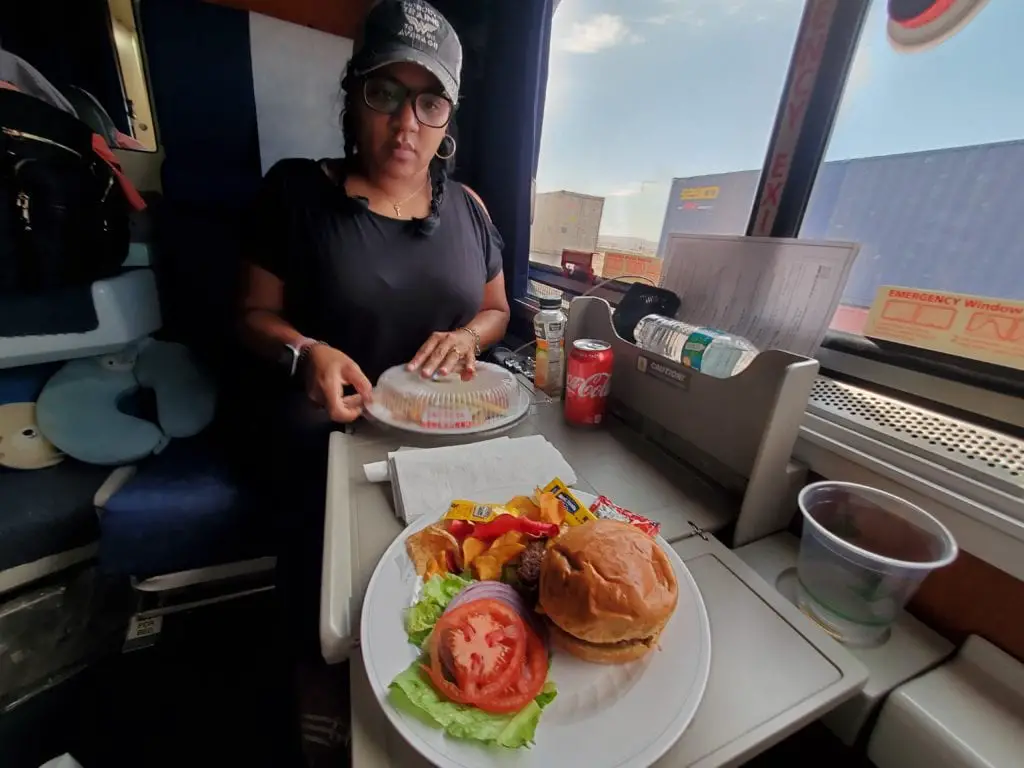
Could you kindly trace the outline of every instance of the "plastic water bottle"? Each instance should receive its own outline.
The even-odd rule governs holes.
[[[534,383],[537,388],[554,398],[560,397],[564,375],[564,336],[567,319],[562,310],[562,299],[558,297],[542,297],[539,299],[540,311],[535,315],[534,324],[536,347],[536,360],[534,376]]]
[[[725,378],[741,373],[752,361],[759,351],[747,339],[724,332],[687,323],[655,314],[644,316],[637,324],[634,334],[640,348],[660,355],[705,374],[719,378]]]

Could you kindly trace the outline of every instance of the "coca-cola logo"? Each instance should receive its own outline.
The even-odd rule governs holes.
[[[567,390],[576,397],[583,398],[603,398],[609,396],[611,377],[610,373],[600,372],[585,378],[581,376],[567,376]]]

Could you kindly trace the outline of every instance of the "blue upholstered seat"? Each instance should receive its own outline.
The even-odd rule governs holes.
[[[210,446],[206,438],[175,441],[163,452],[139,464],[135,475],[107,501],[100,513],[100,567],[107,573],[144,577],[222,564],[272,554],[264,509],[256,495],[239,482],[226,462]]]
[[[110,473],[110,468],[86,465],[69,459],[62,463],[46,469],[26,470],[0,469],[0,572],[89,545],[96,541],[98,533],[93,504],[93,496]]]

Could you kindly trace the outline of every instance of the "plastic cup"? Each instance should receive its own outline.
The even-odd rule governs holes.
[[[949,530],[924,510],[894,495],[854,483],[826,481],[808,485],[799,493],[798,503],[804,519],[797,567],[799,607],[838,640],[849,645],[868,646],[880,644],[888,638],[891,625],[929,572],[953,562],[959,550]]]

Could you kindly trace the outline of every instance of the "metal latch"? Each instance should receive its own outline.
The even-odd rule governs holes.
[[[27,193],[23,191],[19,191],[16,198],[16,204],[19,209],[25,231],[32,231],[30,207],[30,199]]]
[[[692,521],[687,521],[693,531],[693,534],[701,538],[702,540],[707,541],[709,540],[707,533],[699,526]]]

